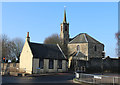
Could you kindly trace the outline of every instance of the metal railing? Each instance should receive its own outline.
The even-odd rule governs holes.
[[[76,79],[78,79],[78,81],[86,83],[99,84],[105,84],[116,85],[120,85],[120,77],[116,76],[111,76],[99,75],[91,74],[79,73],[75,73],[76,75]]]

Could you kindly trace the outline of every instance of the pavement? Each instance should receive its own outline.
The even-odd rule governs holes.
[[[95,75],[101,75],[114,77],[120,77],[120,73],[102,73],[104,74],[99,73],[95,73]]]
[[[62,75],[70,75],[74,73],[45,73],[43,74],[35,74],[25,75],[28,77],[35,77],[44,76],[48,76],[53,75],[51,76]]]
[[[23,84],[19,83],[11,83],[7,84],[1,84],[4,85],[61,85],[61,83],[21,83]],[[62,83],[62,85],[82,85],[84,84],[71,83]]]

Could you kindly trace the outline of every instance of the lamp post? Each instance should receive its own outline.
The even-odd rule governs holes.
[[[102,61],[101,66],[102,74],[103,76],[103,66],[104,64],[103,59],[105,55],[105,53],[106,52],[102,51],[102,59],[101,57]]]
[[[103,76],[103,58],[102,60],[102,66],[101,64],[102,68],[101,66],[102,74]]]
[[[3,68],[2,75],[6,74],[5,73],[4,64],[6,60],[6,59],[7,58],[3,57]],[[3,72],[4,72],[4,73],[3,74]]]

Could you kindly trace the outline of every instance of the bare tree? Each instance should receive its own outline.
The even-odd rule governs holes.
[[[23,41],[21,38],[16,38],[12,40],[10,40],[8,36],[4,34],[3,34],[0,40],[0,43],[2,46],[2,57],[5,57],[7,61],[8,60],[10,59],[10,60],[14,59],[19,58],[19,56],[21,52],[23,45],[24,42]],[[1,44],[1,43],[2,43],[3,44]]]
[[[2,57],[4,57],[8,58],[9,53],[8,42],[9,44],[9,39],[7,35],[3,34],[2,37],[1,41],[2,45]]]
[[[0,59],[2,59],[2,36],[0,34]]]
[[[115,36],[117,40],[117,48],[116,49],[118,57],[120,57],[120,32],[117,32],[115,35]]]
[[[48,37],[44,40],[44,44],[60,44],[60,38],[58,34],[52,34],[52,35]]]
[[[69,51],[68,52],[69,49],[62,44],[60,37],[58,34],[52,34],[52,35],[48,37],[44,40],[44,44],[59,44],[59,45],[61,48],[64,54],[68,57]]]
[[[23,39],[19,38],[14,38],[12,41],[14,45],[16,57],[19,57],[23,47],[24,43]]]

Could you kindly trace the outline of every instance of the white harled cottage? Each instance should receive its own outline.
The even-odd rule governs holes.
[[[54,72],[63,72],[67,71],[67,63],[66,59],[67,60],[60,47],[59,46],[59,45],[46,44],[42,44],[30,42],[29,31],[27,34],[27,37],[23,48],[20,56],[20,69],[25,69],[26,73],[32,74],[33,73],[39,73]]]

